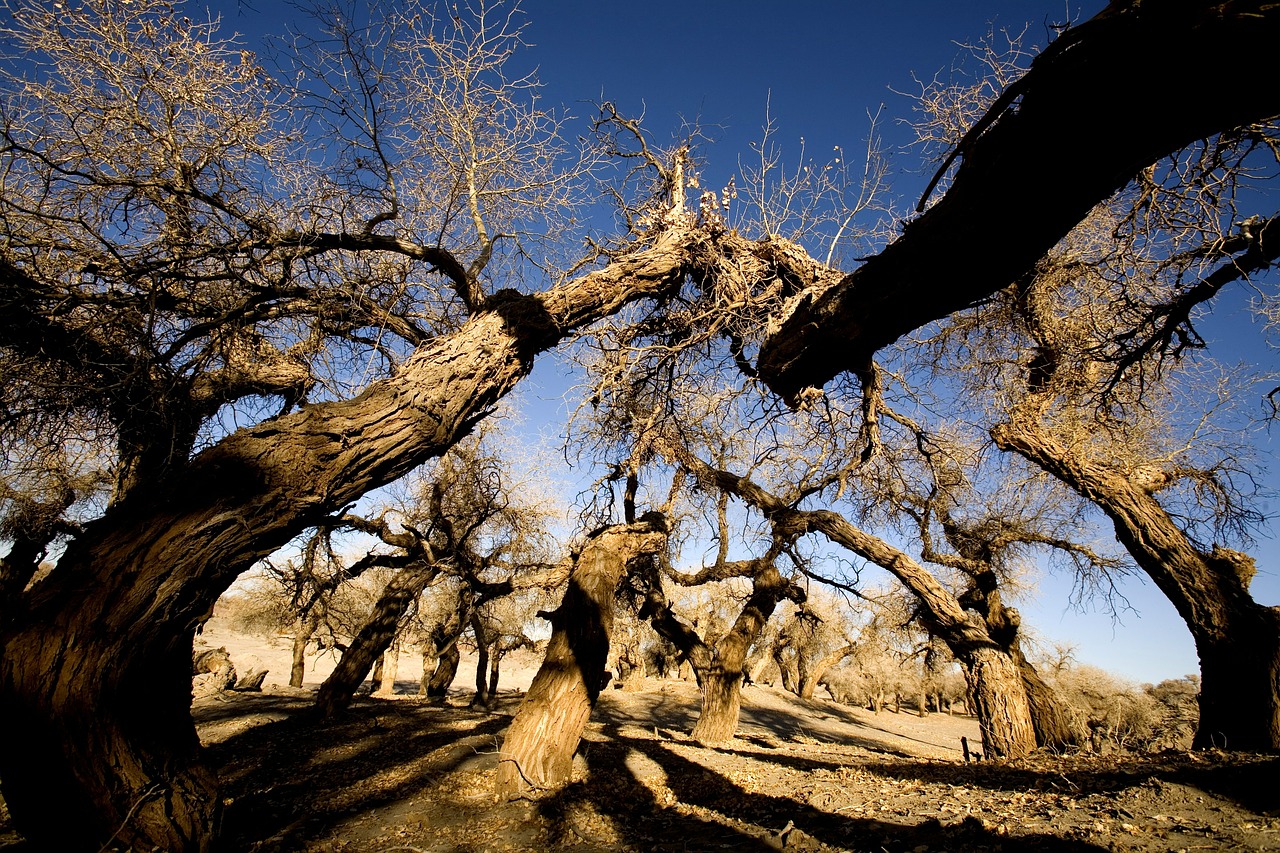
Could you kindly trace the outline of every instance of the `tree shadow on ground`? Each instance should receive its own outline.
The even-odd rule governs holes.
[[[356,816],[424,794],[442,777],[483,752],[492,752],[510,718],[465,709],[396,701],[389,706],[375,701],[357,705],[332,721],[320,720],[307,712],[245,730],[207,748],[207,761],[219,771],[225,804],[221,843],[223,849],[286,849],[318,837]]]
[[[1124,756],[1122,761],[1113,757],[1089,755],[1059,756],[1039,755],[1022,762],[978,762],[967,764],[939,764],[924,762],[860,762],[861,769],[887,779],[948,783],[1008,792],[1053,790],[1078,796],[1096,793],[1115,793],[1156,782],[1185,785],[1228,799],[1249,810],[1260,813],[1280,812],[1280,757],[1243,753],[1217,753],[1207,757],[1194,753],[1175,752],[1148,756]]]
[[[627,736],[614,725],[605,726],[606,742],[594,742],[587,752],[588,778],[541,802],[541,814],[554,826],[557,839],[602,842],[574,824],[576,809],[585,804],[612,820],[616,831],[643,850],[767,850],[816,848],[820,843],[840,848],[906,851],[925,846],[932,850],[967,851],[998,849],[1005,851],[1102,851],[1104,847],[1045,834],[1000,835],[972,817],[947,826],[935,819],[909,824],[841,815],[821,810],[787,797],[750,792],[725,776],[677,754],[662,741]],[[639,755],[660,772],[659,785],[645,785],[627,763]],[[658,792],[665,786],[675,797],[671,802],[660,802]]]

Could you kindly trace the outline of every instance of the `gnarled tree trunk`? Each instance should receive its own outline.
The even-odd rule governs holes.
[[[316,711],[323,717],[331,717],[348,707],[356,691],[374,664],[393,643],[401,620],[411,605],[438,573],[436,565],[417,565],[398,571],[387,584],[366,621],[342,656],[334,670],[321,686],[316,699]]]
[[[756,642],[777,605],[790,592],[788,584],[770,559],[753,576],[752,593],[728,634],[718,642],[710,666],[701,679],[702,701],[701,711],[692,733],[693,740],[706,745],[716,745],[728,742],[734,736],[739,720],[744,666],[749,648]]]
[[[391,379],[372,384],[356,398],[312,405],[231,434],[148,489],[136,489],[75,537],[51,574],[25,593],[0,627],[0,728],[24,734],[0,748],[0,779],[15,827],[37,847],[98,850],[107,839],[142,849],[201,851],[210,847],[221,808],[213,774],[202,767],[190,714],[189,663],[196,626],[237,575],[306,529],[369,491],[397,479],[454,444],[531,370],[534,358],[573,330],[614,313],[630,302],[665,291],[682,281],[688,259],[687,232],[672,227],[650,248],[619,257],[606,267],[536,295],[507,294],[478,310],[459,330],[422,345]]]
[[[1008,654],[987,645],[967,652],[961,660],[982,734],[985,753],[990,757],[1020,758],[1036,749],[1036,738],[1029,705],[1020,669]]]
[[[1260,606],[1249,595],[1248,586],[1256,570],[1252,559],[1241,553],[1218,547],[1207,553],[1196,547],[1148,489],[1123,473],[1078,457],[1043,431],[1030,417],[1020,416],[991,430],[994,441],[1002,450],[1018,453],[1097,505],[1113,522],[1119,541],[1177,609],[1193,635],[1201,665],[1200,721],[1194,741],[1194,746],[1266,751],[1280,749],[1280,608]]]
[[[797,694],[800,698],[812,699],[817,687],[830,669],[856,651],[856,645],[848,644],[829,653],[813,663],[802,662]]]
[[[558,789],[570,780],[573,756],[595,702],[606,681],[606,662],[613,619],[615,589],[631,558],[660,551],[666,544],[666,524],[660,515],[648,515],[635,524],[607,527],[590,538],[576,559],[562,603],[556,611],[546,614],[553,628],[545,659],[509,729],[500,752],[496,786],[500,797]]]

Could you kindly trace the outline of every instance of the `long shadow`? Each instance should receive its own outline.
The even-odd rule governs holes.
[[[1168,754],[1146,757],[1135,757],[1120,762],[1096,761],[1090,757],[1047,759],[1042,763],[1027,767],[995,762],[979,762],[968,764],[939,764],[927,762],[868,762],[859,764],[860,769],[889,779],[952,783],[1001,791],[1068,790],[1074,794],[1115,793],[1157,780],[1194,787],[1233,801],[1242,807],[1258,813],[1280,812],[1280,756]]]
[[[1105,847],[1043,834],[1005,836],[989,830],[973,817],[949,826],[933,819],[912,825],[828,813],[789,798],[749,792],[722,775],[682,757],[653,740],[630,738],[607,724],[608,743],[594,743],[588,753],[589,778],[543,803],[543,814],[551,823],[590,841],[572,827],[572,806],[587,801],[599,812],[612,818],[616,828],[634,843],[646,844],[652,850],[776,850],[802,846],[805,836],[842,849],[909,851],[926,845],[930,850],[1077,851],[1103,851]],[[625,766],[626,756],[634,750],[662,769],[666,783],[679,802],[706,811],[705,819],[664,805]],[[712,817],[718,814],[726,819],[724,823]]]
[[[874,752],[910,758],[912,753],[888,746],[880,739],[845,734],[837,735],[824,731],[815,732],[805,725],[805,719],[787,711],[745,706],[740,710],[739,727],[743,737],[752,738],[751,728],[765,729],[780,740],[795,740],[797,736],[814,737],[822,742],[857,747]],[[653,726],[686,732],[692,729],[697,720],[698,708],[689,704],[686,697],[663,694],[636,694],[631,697],[632,702],[640,705],[641,710],[630,714],[621,706],[606,700],[597,704],[592,718],[612,724],[633,724],[647,728]],[[851,715],[830,714],[849,725],[876,730]],[[753,741],[767,748],[773,746],[757,736]],[[888,734],[907,740],[915,739],[883,730]],[[823,714],[827,711],[814,711]]]
[[[473,748],[458,742],[478,737],[493,738],[510,723],[510,718],[452,708],[398,705],[391,713],[374,703],[355,705],[335,721],[318,720],[309,713],[297,714],[288,719],[260,725],[206,748],[207,761],[218,769],[226,802],[221,843],[224,849],[287,849],[318,837],[354,816],[423,794],[443,775],[457,768],[474,754]],[[459,745],[453,753],[433,755],[444,748]]]

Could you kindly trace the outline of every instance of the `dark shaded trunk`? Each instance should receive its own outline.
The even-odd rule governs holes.
[[[4,777],[4,797],[16,828],[28,838],[53,842],[39,849],[97,850],[114,837],[119,844],[160,845],[164,850],[205,851],[221,817],[215,776],[200,763],[198,743],[190,715],[192,632],[168,637],[162,625],[139,623],[124,631],[107,631],[101,619],[88,619],[82,610],[78,619],[66,618],[59,627],[73,641],[62,650],[47,644],[47,631],[32,632],[30,642],[9,642],[3,661],[5,699],[0,714],[9,736],[0,754]],[[81,705],[68,698],[100,696],[103,700]],[[53,824],[42,818],[52,806],[59,816]]]
[[[1280,608],[1253,605],[1232,614],[1230,634],[1221,635],[1205,632],[1196,640],[1201,666],[1200,718],[1193,744],[1196,748],[1267,751],[1280,750],[1280,652]]]
[[[1094,503],[1112,520],[1119,541],[1178,611],[1193,635],[1201,665],[1200,721],[1193,744],[1198,748],[1217,746],[1229,749],[1268,751],[1280,749],[1280,609],[1256,604],[1247,591],[1257,567],[1248,555],[1216,546],[1208,553],[1197,548],[1150,491],[1125,474],[1076,456],[1027,417],[1020,416],[991,430],[999,449],[1021,455]]]
[[[488,707],[491,696],[488,689],[488,681],[491,638],[486,630],[478,609],[474,609],[470,620],[477,647],[477,664],[475,674],[475,680],[476,690],[469,704],[470,707]]]
[[[840,372],[864,370],[875,351],[923,325],[971,305],[1020,278],[1097,205],[1163,156],[1223,130],[1252,124],[1280,113],[1280,89],[1267,82],[1274,77],[1271,49],[1280,39],[1280,10],[1262,0],[1231,3],[1203,0],[1177,3],[1114,2],[1090,20],[1065,32],[1034,60],[1028,73],[1010,88],[956,148],[961,160],[946,195],[906,227],[901,237],[834,287],[800,300],[762,344],[756,367],[761,378],[786,399],[794,399],[803,387],[820,387]],[[1222,68],[1232,68],[1233,86],[1222,85]]]
[[[563,601],[556,611],[544,614],[553,627],[545,659],[507,733],[500,752],[496,786],[499,795],[505,797],[560,788],[571,780],[572,758],[595,702],[606,681],[606,664],[612,627],[615,590],[630,560],[640,554],[652,554],[666,547],[666,527],[661,516],[645,516],[639,523],[606,528],[591,537],[576,558]]]
[[[493,651],[490,662],[488,692],[491,703],[497,696],[500,680],[500,663],[504,655],[500,646]]]
[[[447,698],[448,691],[456,677],[460,661],[460,653],[456,637],[437,657],[437,665],[428,682],[426,693],[428,700],[438,704],[444,703]]]
[[[399,570],[387,584],[366,621],[343,654],[334,670],[318,690],[315,707],[323,718],[331,717],[347,708],[357,690],[376,661],[381,658],[394,641],[402,618],[424,589],[439,573],[435,565],[421,565]]]

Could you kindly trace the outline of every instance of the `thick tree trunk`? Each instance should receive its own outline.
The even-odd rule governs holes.
[[[1094,208],[1160,157],[1220,131],[1252,124],[1280,113],[1280,89],[1267,82],[1275,76],[1270,47],[1280,41],[1280,10],[1263,0],[1227,3],[1217,0],[1171,3],[1143,3],[1121,0],[1058,38],[1037,57],[1022,80],[1013,85],[957,149],[962,158],[945,196],[906,227],[902,236],[835,286],[793,300],[790,316],[776,318],[756,360],[760,378],[782,396],[794,400],[802,388],[822,385],[840,372],[862,370],[876,350],[917,328],[970,305],[1017,280]],[[1222,68],[1232,68],[1232,86],[1222,85]]]
[[[990,646],[969,650],[961,660],[974,702],[974,710],[982,733],[985,754],[990,757],[1015,758],[1029,754],[1036,749],[1036,737],[1021,671],[1010,655]]]
[[[500,754],[496,784],[498,795],[505,797],[557,789],[570,781],[573,757],[596,699],[604,685],[616,587],[630,560],[640,554],[653,554],[666,546],[666,527],[661,516],[645,516],[639,523],[606,528],[589,539],[576,559],[562,604],[549,615],[553,630],[544,661],[506,735]]]
[[[716,644],[716,651],[710,667],[701,680],[702,706],[699,718],[692,732],[693,740],[706,745],[717,745],[730,741],[738,728],[741,700],[741,687],[747,654],[760,635],[777,605],[789,593],[789,586],[772,562],[762,562],[752,579],[752,592],[729,633]]]
[[[1201,718],[1193,744],[1198,747],[1218,746],[1229,749],[1270,751],[1280,749],[1280,608],[1258,605],[1247,592],[1256,568],[1251,557],[1219,546],[1207,553],[1197,548],[1149,490],[1123,473],[1078,457],[1043,431],[1033,419],[1021,414],[991,431],[999,448],[1025,457],[1097,505],[1111,518],[1119,541],[1177,609],[1194,638],[1201,665]]]
[[[702,704],[699,718],[692,731],[692,737],[696,742],[706,745],[719,745],[731,741],[736,731],[740,715],[742,670],[715,664],[703,677],[701,687]]]
[[[356,398],[316,404],[235,432],[149,488],[134,489],[70,543],[53,572],[10,609],[0,630],[0,728],[25,734],[0,752],[0,777],[15,826],[36,846],[51,849],[97,848],[113,834],[120,845],[171,851],[203,850],[211,844],[220,806],[212,775],[199,766],[194,729],[187,712],[191,686],[187,674],[195,627],[237,575],[307,528],[377,487],[393,481],[454,444],[528,373],[537,354],[557,344],[566,334],[679,284],[688,269],[690,234],[682,225],[661,233],[652,247],[621,256],[605,267],[534,296],[504,292],[477,311],[459,330],[426,343],[405,361],[394,377],[372,384]]]
[[[1,714],[7,735],[0,759],[4,774],[4,797],[17,829],[28,838],[52,841],[40,850],[99,850],[114,836],[116,843],[178,851],[205,851],[221,817],[215,777],[199,762],[199,746],[190,717],[192,634],[164,637],[161,626],[141,623],[122,633],[108,634],[100,621],[82,618],[60,624],[69,648],[60,649],[42,642],[48,632],[34,632],[41,639],[7,645],[3,661],[5,697]],[[65,696],[101,696],[101,701],[84,705],[66,701]],[[52,824],[40,819],[53,807],[59,816]],[[78,664],[73,666],[64,659],[70,651]]]
[[[1275,752],[1280,749],[1280,608],[1256,605],[1232,616],[1230,634],[1196,637],[1201,666],[1200,718],[1193,747]]]
[[[388,697],[395,694],[395,684],[397,679],[399,664],[400,645],[399,641],[393,641],[380,658],[382,665],[379,680],[373,691],[373,695],[381,697]]]
[[[456,677],[460,661],[460,654],[457,643],[457,637],[438,655],[436,668],[428,682],[426,695],[428,700],[441,705],[446,701],[449,688]]]
[[[419,565],[399,570],[387,584],[368,618],[342,656],[334,670],[321,686],[318,692],[315,706],[321,717],[328,718],[346,709],[376,660],[384,654],[394,641],[401,620],[410,606],[438,573],[436,565]]]

